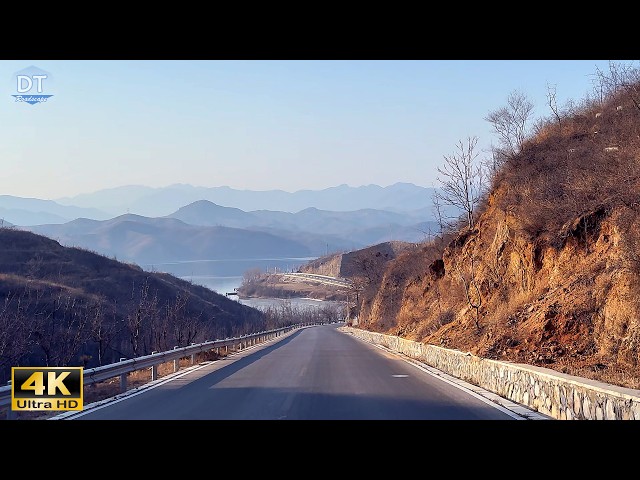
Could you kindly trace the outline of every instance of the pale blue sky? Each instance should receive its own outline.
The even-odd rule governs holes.
[[[321,189],[345,183],[352,186],[408,182],[423,186],[436,186],[437,167],[442,165],[444,156],[454,152],[457,141],[478,135],[480,148],[496,142],[484,117],[491,111],[504,105],[509,92],[520,89],[535,103],[535,118],[550,115],[546,102],[547,83],[556,85],[559,103],[582,99],[590,91],[596,67],[606,69],[609,60],[388,60],[228,61],[210,60],[120,61],[94,60],[1,60],[0,65],[0,150],[0,194],[53,199],[117,186],[134,184],[158,187],[178,183],[209,187],[226,185],[238,189],[265,190]],[[47,103],[35,105],[14,102],[16,72],[33,65],[50,73],[54,79],[45,86],[55,95]]]

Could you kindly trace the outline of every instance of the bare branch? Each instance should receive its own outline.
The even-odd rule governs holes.
[[[527,98],[524,94],[518,91],[512,91],[507,98],[507,106],[498,109],[488,114],[485,120],[491,123],[495,132],[498,136],[500,151],[508,157],[512,157],[520,151],[528,132],[528,123],[532,116],[534,106]]]
[[[445,164],[442,168],[438,168],[438,172],[442,175],[437,179],[441,184],[441,189],[435,193],[434,205],[439,210],[441,206],[440,202],[454,207],[464,212],[468,227],[472,228],[474,224],[474,212],[480,200],[484,187],[484,173],[481,165],[477,160],[478,154],[476,153],[477,137],[468,137],[466,144],[460,140],[457,145],[458,151],[448,156],[444,156]]]
[[[558,124],[561,124],[561,118],[558,107],[557,102],[556,85],[550,86],[552,85],[547,84],[547,104],[551,110],[558,122]]]

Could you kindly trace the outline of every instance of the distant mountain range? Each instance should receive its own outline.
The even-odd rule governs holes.
[[[234,189],[226,186],[214,187],[197,187],[190,185],[178,184],[157,188],[142,186],[124,186],[55,200],[62,205],[90,208],[95,208],[112,216],[130,213],[153,217],[166,216],[184,206],[199,200],[207,200],[220,205],[250,211],[262,209],[295,213],[310,207],[333,211],[350,211],[370,208],[400,212],[431,208],[434,189],[419,186],[409,183],[398,183],[385,187],[374,185],[352,187],[345,184],[320,190],[301,190],[294,192],[278,190],[259,191]]]
[[[65,224],[32,226],[22,228],[51,238],[63,245],[80,247],[122,260],[144,264],[161,263],[169,261],[182,261],[256,258],[298,256],[303,257],[312,255],[310,247],[294,240],[264,232],[217,226],[197,226],[187,224],[177,219],[165,218],[151,218],[128,214],[105,221],[78,219]]]
[[[435,233],[435,222],[431,220],[431,212],[428,208],[402,213],[372,209],[364,209],[353,211],[328,211],[310,207],[295,213],[265,210],[258,210],[247,212],[236,208],[224,207],[206,200],[200,200],[183,207],[166,217],[181,220],[192,225],[213,226],[224,226],[264,231],[283,236],[302,233],[310,233],[324,236],[328,235],[333,236],[332,244],[340,243],[349,244],[351,248],[360,247],[381,242],[400,239],[404,241],[417,242],[424,240],[429,228]]]
[[[80,207],[72,205],[63,205],[51,200],[45,200],[33,198],[26,198],[7,195],[0,195],[0,219],[18,225],[33,225],[49,223],[62,223],[81,217],[104,220],[112,217],[103,211],[95,208],[85,207]]]
[[[417,216],[370,209],[352,212],[331,212],[310,208],[294,214],[283,212],[262,211],[246,212],[200,200],[181,208],[169,216],[156,218],[127,214],[103,221],[81,218],[62,224],[27,225],[20,228],[55,239],[63,245],[81,247],[123,260],[144,264],[209,259],[235,259],[296,256],[301,257],[321,256],[330,251],[348,251],[382,241],[401,239],[405,241],[418,242],[424,240],[427,229],[434,227],[433,222],[418,222]]]
[[[204,188],[182,185],[159,188],[128,186],[56,201],[0,195],[0,218],[6,227],[12,225],[55,239],[65,246],[77,246],[119,259],[142,264],[195,260],[300,257],[322,256],[330,252],[348,251],[393,240],[417,243],[436,231],[431,204],[433,190],[399,182],[389,187],[371,186],[353,188],[345,185],[318,191],[303,190],[292,193],[281,191],[242,191],[224,187]],[[132,205],[131,209],[166,213],[159,215],[126,213],[113,216],[110,212],[123,208],[125,203]],[[224,197],[231,206],[225,206],[210,200],[204,196]],[[237,205],[258,205],[255,209],[242,208]],[[333,205],[335,209],[321,208],[317,205]],[[177,208],[166,212],[175,203]]]

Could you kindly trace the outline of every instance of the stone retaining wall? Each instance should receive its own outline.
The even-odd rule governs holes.
[[[387,335],[351,327],[341,327],[340,329],[370,343],[382,345],[394,351],[415,359],[453,376],[485,389],[544,414],[560,420],[603,420],[640,420],[640,390],[625,388],[565,374],[549,369],[528,365],[485,359],[468,353],[413,341],[394,336]]]

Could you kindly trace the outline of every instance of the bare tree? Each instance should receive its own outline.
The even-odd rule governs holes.
[[[113,306],[109,318],[105,312],[103,303],[97,303],[89,308],[90,340],[96,343],[98,358],[98,366],[104,365],[106,351],[111,348],[114,341],[119,334],[116,318],[115,305]]]
[[[261,269],[256,267],[245,271],[243,274],[243,284],[247,284],[245,285],[251,284],[255,282],[260,279],[263,275],[263,273]]]
[[[42,351],[47,366],[65,366],[69,365],[91,334],[88,327],[89,317],[85,311],[86,305],[81,299],[62,289],[56,291],[51,286],[52,307],[35,312],[34,319],[34,342]]]
[[[502,154],[508,158],[512,157],[520,151],[528,132],[528,124],[531,119],[534,107],[532,103],[527,99],[526,95],[514,89],[509,95],[507,99],[507,105],[489,113],[485,119],[492,125],[495,132],[498,136],[499,143],[498,147]]]
[[[168,324],[173,330],[175,343],[179,346],[187,346],[194,341],[200,330],[201,323],[198,317],[194,317],[188,314],[187,304],[189,299],[188,294],[182,294],[178,293],[173,303],[167,305],[167,312]]]
[[[362,276],[357,276],[352,278],[351,286],[347,295],[347,317],[351,319],[359,316],[360,308],[361,307],[362,293],[368,284],[368,280]]]
[[[562,122],[561,117],[557,103],[556,85],[551,85],[547,84],[547,104],[551,110],[557,121],[560,125]]]
[[[609,61],[608,66],[608,71],[604,71],[596,67],[596,69],[594,90],[601,100],[617,93],[624,90],[629,96],[636,108],[640,109],[640,69],[632,63],[621,63]]]
[[[149,276],[141,283],[138,295],[135,289],[135,283],[132,288],[130,312],[126,316],[125,323],[128,331],[132,355],[135,357],[148,353],[153,342],[153,334],[148,325],[157,323],[155,320],[159,313],[159,306],[158,291],[150,292]]]
[[[492,145],[489,150],[489,155],[485,157],[482,161],[483,168],[486,176],[485,188],[492,188],[492,183],[497,177],[498,173],[508,159],[502,150]]]
[[[440,239],[445,232],[445,224],[446,222],[442,204],[441,205],[439,196],[434,193],[432,197],[432,201],[433,207],[432,207],[434,214],[438,227],[438,231],[437,235]]]
[[[478,153],[476,153],[477,137],[469,137],[466,142],[458,141],[458,151],[448,156],[444,156],[445,164],[442,168],[438,168],[438,172],[442,175],[437,179],[441,184],[442,188],[435,193],[436,202],[450,205],[464,212],[468,227],[473,228],[475,220],[474,213],[484,189],[484,174],[482,166],[478,159]]]
[[[5,296],[4,300],[0,305],[0,379],[4,381],[7,377],[4,374],[4,368],[10,366],[19,365],[21,358],[29,353],[33,332],[31,324],[29,312],[35,297],[39,295],[38,291],[25,290],[20,293],[14,292],[10,292]]]

